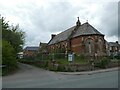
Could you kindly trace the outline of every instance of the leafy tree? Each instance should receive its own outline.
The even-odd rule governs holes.
[[[14,70],[17,65],[17,58],[16,60],[17,54],[18,52],[22,51],[22,45],[24,44],[24,40],[25,36],[24,38],[25,33],[24,32],[20,30],[19,25],[13,26],[14,25],[10,26],[8,22],[6,22],[4,18],[0,16],[0,22],[2,26],[1,30],[2,28],[2,64],[6,65],[5,69],[3,69],[3,72],[7,71],[5,70],[9,71]]]
[[[2,68],[2,75],[5,75],[12,72],[17,69],[17,61],[16,61],[14,48],[10,45],[11,44],[7,42],[9,41],[3,40],[2,41],[2,65],[4,65],[6,66]]]
[[[4,18],[0,18],[2,19],[2,39],[6,40],[7,41],[11,44],[14,49],[16,54],[21,51],[22,51],[22,46],[24,43],[25,34],[21,29],[20,31],[19,25],[13,26],[14,25],[10,26],[9,26],[8,22],[5,22]]]
[[[10,43],[13,47],[14,48],[16,53],[20,52],[22,49],[21,45],[25,44],[24,43],[24,32],[20,31],[19,26],[20,25],[14,26],[16,27],[12,26],[11,30],[10,28],[8,29],[4,29],[3,27],[2,32],[2,38],[10,42]]]
[[[16,64],[15,52],[14,49],[10,44],[11,43],[7,43],[9,42],[5,40],[2,40],[2,64],[8,66],[8,67],[13,66]]]

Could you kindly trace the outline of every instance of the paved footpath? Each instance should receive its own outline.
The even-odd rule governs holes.
[[[104,70],[95,71],[87,72],[55,72],[49,71],[39,68],[29,65],[19,63],[20,70],[14,74],[7,76],[2,77],[2,87],[5,88],[117,88],[118,86],[118,73],[117,68],[106,69]],[[97,73],[100,72],[102,73]]]
[[[114,67],[114,68],[103,69],[92,71],[88,71],[76,72],[58,72],[58,73],[66,75],[87,75],[88,74],[89,75],[98,73],[109,72],[114,71],[118,71],[120,69],[118,67]]]

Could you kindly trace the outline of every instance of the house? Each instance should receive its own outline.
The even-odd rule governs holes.
[[[109,55],[111,55],[115,56],[119,54],[120,52],[120,43],[119,45],[118,41],[114,42],[109,42],[108,45],[109,48],[108,49]]]
[[[26,47],[23,52],[24,57],[28,57],[36,55],[39,51],[39,47]]]
[[[79,55],[83,55],[81,54],[88,56],[94,56],[95,54],[99,56],[107,55],[106,54],[106,47],[105,43],[104,34],[101,33],[91,25],[87,22],[82,24],[81,23],[79,19],[79,16],[75,26],[73,26],[62,32],[56,35],[54,34],[51,35],[51,39],[48,43],[48,51],[50,52],[54,52],[61,51],[65,53],[71,53],[71,52],[76,54]]]

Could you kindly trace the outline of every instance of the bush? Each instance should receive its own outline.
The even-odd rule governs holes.
[[[63,65],[58,65],[57,71],[61,71],[62,72],[66,71],[65,66]]]
[[[47,68],[49,63],[48,61],[45,61],[44,68]]]
[[[105,57],[104,57],[97,63],[95,63],[95,67],[104,68],[106,68],[110,62],[109,58]]]
[[[10,73],[12,71],[14,71],[17,67],[17,62],[14,50],[12,47],[7,41],[3,40],[2,43],[2,65],[5,65],[7,67],[4,67],[2,71],[2,75],[4,75]]]
[[[24,56],[23,59],[25,60],[29,60],[30,61],[35,60],[35,57],[33,56]]]
[[[56,59],[56,63],[62,65],[70,64],[69,63],[67,59],[58,59],[57,61]]]
[[[88,63],[88,62],[85,57],[85,56],[81,54],[80,56],[75,55],[74,57],[74,61],[75,63],[84,64]]]

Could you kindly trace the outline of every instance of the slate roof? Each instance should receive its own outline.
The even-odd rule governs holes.
[[[120,46],[120,44],[119,44],[115,42],[109,42],[109,44],[108,42],[109,46]]]
[[[49,45],[62,41],[69,39],[68,38],[71,34],[71,33],[75,28],[75,26],[72,27],[56,35],[48,44]]]
[[[36,51],[40,50],[39,49],[39,47],[26,47],[24,50]]]
[[[46,43],[42,43],[41,41],[40,46],[46,46],[48,44]]]
[[[102,34],[92,26],[87,22],[87,23],[82,24],[76,31],[74,35],[72,36],[75,37],[82,35],[92,35],[93,34],[102,35],[104,34]]]
[[[48,45],[51,45],[57,43],[61,41],[64,41],[68,39],[71,34],[72,34],[74,30],[76,31],[74,33],[71,38],[72,38],[83,35],[91,35],[95,34],[100,35],[104,35],[102,34],[87,22],[83,24],[79,26],[76,30],[74,29],[77,27],[75,26],[74,26],[66,30],[65,31],[58,34],[51,40],[49,41]]]

